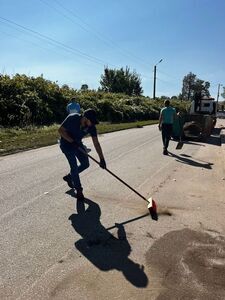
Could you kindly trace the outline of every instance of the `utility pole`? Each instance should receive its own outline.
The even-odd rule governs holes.
[[[218,104],[219,97],[220,89],[221,84],[218,84],[218,88],[217,99],[217,106]]]
[[[156,67],[161,61],[162,63],[162,59],[160,59],[160,60],[154,67],[154,75],[153,90],[153,99],[155,100],[156,86]]]
[[[156,83],[156,64],[154,67],[154,77],[153,90],[153,98],[155,101],[155,97]]]
[[[218,89],[217,96],[216,107],[216,111],[218,111],[218,104],[220,92],[220,87],[224,85],[221,84],[218,84]]]

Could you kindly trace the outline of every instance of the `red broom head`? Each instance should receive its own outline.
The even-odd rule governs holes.
[[[152,198],[151,201],[148,206],[149,211],[152,219],[156,221],[158,220],[157,207],[156,203]]]

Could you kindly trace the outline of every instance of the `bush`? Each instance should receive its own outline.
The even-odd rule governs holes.
[[[137,121],[153,119],[158,119],[160,110],[163,106],[163,99],[153,100],[147,97],[141,96],[129,96],[119,93],[120,94],[89,90],[85,91],[78,91],[68,87],[66,84],[60,87],[55,83],[45,79],[41,76],[35,78],[17,74],[11,78],[6,75],[0,75],[0,126],[6,127],[15,126],[25,127],[31,125],[35,126],[42,125],[49,125],[55,123],[61,123],[67,114],[66,110],[66,106],[72,97],[77,97],[82,109],[92,108],[96,110],[100,121],[113,123]],[[188,108],[187,102],[182,102],[178,100],[172,100],[172,105],[178,110],[182,112],[186,112]]]

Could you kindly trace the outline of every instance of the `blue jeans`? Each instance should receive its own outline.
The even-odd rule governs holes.
[[[82,189],[82,186],[80,180],[79,173],[80,173],[89,167],[89,161],[88,156],[84,154],[78,150],[74,149],[75,150],[66,151],[66,150],[61,148],[62,151],[66,157],[69,163],[70,167],[70,172],[75,189],[78,190]],[[81,163],[79,165],[78,167],[77,160]]]

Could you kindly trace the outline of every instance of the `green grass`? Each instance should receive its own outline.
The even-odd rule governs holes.
[[[53,125],[49,126],[38,127],[20,128],[14,128],[0,129],[0,156],[17,152],[41,147],[56,144],[59,137],[58,131],[59,125]],[[112,124],[102,123],[97,126],[98,132],[100,134],[116,131],[133,128],[140,128],[147,125],[155,124],[159,121],[153,120],[148,121],[141,121],[129,123]]]

